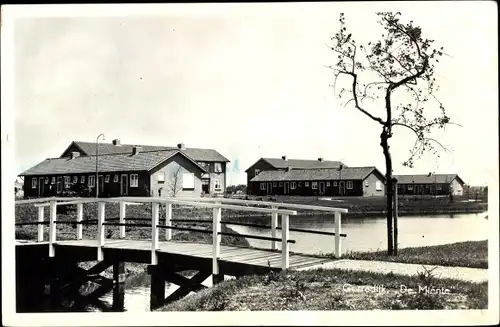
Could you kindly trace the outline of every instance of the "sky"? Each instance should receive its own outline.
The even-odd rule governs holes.
[[[174,145],[184,143],[187,147],[214,148],[230,160],[228,182],[235,184],[246,183],[245,170],[262,157],[282,157],[309,159],[341,160],[349,166],[375,166],[385,173],[384,157],[380,145],[380,127],[352,106],[343,106],[332,92],[333,75],[325,66],[334,64],[336,55],[326,47],[337,30],[339,13],[345,12],[347,26],[358,43],[378,40],[381,34],[375,11],[401,11],[401,19],[421,26],[423,35],[444,47],[448,55],[435,67],[440,88],[438,95],[452,120],[463,127],[452,126],[434,135],[453,151],[438,158],[427,154],[411,169],[402,166],[415,139],[411,133],[397,129],[390,141],[395,174],[429,173],[456,173],[471,185],[483,185],[498,181],[498,99],[497,10],[495,2],[377,2],[268,4],[156,5],[152,7],[127,5],[38,8],[28,7],[14,19],[12,53],[11,106],[2,107],[2,117],[8,109],[12,112],[13,133],[8,140],[14,147],[13,176],[50,157],[58,157],[73,140],[94,141],[101,132],[105,134],[105,143],[117,138],[124,144]],[[233,171],[236,160],[239,170]]]

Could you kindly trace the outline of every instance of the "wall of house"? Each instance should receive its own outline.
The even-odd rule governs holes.
[[[383,180],[379,178],[376,174],[372,173],[363,181],[363,196],[384,196],[385,194],[385,186]],[[379,182],[380,189],[378,191],[377,188],[377,182]]]
[[[307,187],[304,181],[296,181],[296,189],[292,190],[290,186],[288,194],[285,194],[285,182],[271,182],[273,186],[271,192],[268,192],[267,187],[268,182],[262,182],[266,184],[266,190],[261,190],[261,182],[256,182],[251,183],[252,191],[251,189],[251,194],[259,196],[272,195],[308,196],[340,196],[339,181],[317,181],[319,185],[317,189],[312,189],[312,183],[311,181]],[[347,181],[345,181],[345,191],[344,196],[363,196],[363,182],[360,180],[353,180],[353,189],[347,189]],[[321,195],[319,186],[320,182],[325,183],[325,192]]]
[[[425,184],[409,183],[403,184],[398,184],[398,194],[401,195],[450,195],[450,183]],[[409,189],[410,186],[413,189]],[[439,188],[440,185],[440,190]]]
[[[89,176],[95,176],[95,173],[81,173],[79,174],[60,174],[37,176],[25,176],[25,182],[23,188],[24,194],[24,198],[57,196],[73,196],[73,191],[80,196],[95,196],[95,187],[89,188]],[[98,175],[103,176],[102,180],[104,186],[99,185],[99,193],[100,197],[114,197],[121,196],[121,177],[124,173],[127,177],[127,182],[128,186],[127,191],[127,196],[146,196],[150,195],[149,176],[147,172],[126,172],[121,172],[103,173]],[[41,193],[39,195],[38,184],[36,188],[32,188],[32,179],[37,177],[38,183],[40,177],[44,178]],[[138,187],[132,187],[130,181],[130,175],[138,174]],[[61,178],[62,187],[59,193],[57,190],[57,184],[58,178]],[[64,182],[66,176],[70,178],[70,182],[67,188]],[[114,182],[114,175],[118,175],[118,181]],[[84,183],[80,183],[82,175],[84,178]],[[106,176],[109,176],[109,181],[106,183]],[[74,177],[77,177],[77,182],[74,184]],[[48,178],[48,183],[45,182],[45,178]],[[55,182],[51,183],[54,176]]]
[[[197,197],[201,196],[202,190],[202,186],[201,177],[202,173],[198,167],[192,162],[181,155],[177,154],[166,161],[160,166],[151,171],[150,177],[151,193],[154,196],[169,197]],[[194,173],[194,188],[192,189],[186,190],[182,188],[183,184],[183,173]],[[164,182],[159,181],[157,176],[164,176]]]
[[[452,192],[452,194],[455,195],[463,195],[463,190],[464,192],[463,185],[458,182],[456,178],[451,182]]]
[[[246,173],[247,175],[247,194],[252,194],[253,190],[257,187],[258,189],[259,185],[255,186],[254,183],[249,181],[252,179],[256,176],[255,171],[256,169],[260,169],[261,171],[276,170],[275,168],[265,161],[261,159],[248,169]]]

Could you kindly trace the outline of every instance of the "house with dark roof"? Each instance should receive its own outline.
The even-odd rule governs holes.
[[[247,170],[247,175],[249,179],[246,193],[254,195],[280,195],[303,196],[385,196],[385,179],[382,173],[374,167],[348,167],[337,161],[327,161],[319,160],[315,162],[311,160],[293,160],[289,162],[285,156],[282,161],[278,160],[271,160],[263,158]],[[266,168],[272,165],[271,169]]]
[[[73,192],[81,196],[95,196],[97,184],[99,185],[99,196],[105,197],[112,196],[160,196],[164,197],[177,196],[199,196],[203,194],[216,194],[225,192],[226,176],[226,164],[230,161],[213,149],[186,148],[182,143],[176,147],[156,146],[122,145],[117,139],[110,143],[101,143],[97,144],[89,142],[72,142],[59,158],[53,158],[47,159],[19,175],[24,177],[24,197],[64,196]],[[98,172],[98,184],[96,180],[96,167]]]
[[[398,181],[398,194],[403,195],[463,195],[463,193],[465,182],[456,174],[438,174],[428,173],[430,174],[408,175],[393,175]]]

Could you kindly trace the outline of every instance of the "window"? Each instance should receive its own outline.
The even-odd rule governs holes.
[[[312,189],[317,189],[318,187],[318,183],[316,182],[312,182],[311,185]]]
[[[367,181],[365,181],[365,187],[369,187],[369,182]]]
[[[291,181],[290,186],[292,190],[296,189],[296,182],[292,182]]]
[[[85,176],[81,176],[80,179],[80,183],[83,184],[85,183]]]
[[[215,172],[219,173],[222,172],[222,167],[221,163],[217,162],[216,161],[214,168]]]
[[[333,183],[333,187],[337,187],[337,181],[334,181]]]
[[[426,184],[426,188],[429,189],[429,184]]]
[[[160,173],[156,175],[156,177],[158,184],[163,184],[165,181],[165,175],[164,173]]]
[[[130,177],[130,187],[138,187],[138,174],[131,174]]]
[[[55,184],[56,182],[56,178],[54,177],[52,177],[51,182],[51,184]]]
[[[184,190],[194,190],[195,183],[194,180],[194,174],[192,173],[183,173],[182,181],[183,189]]]
[[[214,189],[215,191],[219,191],[221,190],[221,186],[220,181],[216,180],[214,182]]]
[[[45,177],[44,183],[47,184],[49,183],[49,178],[47,177]]]
[[[298,187],[302,187],[302,182],[298,182]]]
[[[77,183],[78,181],[78,176],[73,176],[73,183]]]
[[[413,185],[409,184],[411,185],[408,185],[408,190],[413,190]]]
[[[347,189],[353,189],[353,182],[351,181],[347,181],[347,187],[346,185]]]
[[[260,190],[266,190],[266,184],[264,183],[260,183]]]
[[[330,183],[328,180],[326,183],[327,188],[328,187],[330,187]]]
[[[91,187],[95,187],[95,177],[96,176],[92,175],[88,177],[88,186]]]
[[[60,193],[62,190],[63,183],[62,182],[62,177],[57,177],[57,190],[56,188],[57,193]]]
[[[309,182],[305,182],[305,187],[309,187]]]
[[[283,183],[281,182],[279,182],[279,187],[283,187]]]
[[[113,182],[114,180],[115,183],[119,181],[119,177],[116,173],[114,176]]]
[[[437,190],[441,190],[441,184],[436,184],[436,188]]]
[[[256,176],[262,171],[260,169],[255,169],[255,176]]]
[[[71,180],[70,176],[64,176],[64,182],[65,188],[69,188]]]
[[[273,187],[277,187],[277,183],[275,182],[273,182]]]
[[[32,179],[32,188],[37,188],[37,183],[38,179],[35,177],[33,178]]]
[[[376,189],[377,191],[381,191],[382,189],[382,183],[380,181],[376,181]]]
[[[110,175],[105,175],[105,183],[109,183],[110,179]]]

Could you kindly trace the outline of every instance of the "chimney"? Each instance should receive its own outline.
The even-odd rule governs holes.
[[[135,155],[139,154],[142,149],[142,147],[138,146],[134,146],[133,149],[133,155]]]
[[[179,143],[177,146],[179,150],[185,150],[185,145],[183,143]]]
[[[112,144],[116,146],[120,146],[121,144],[120,145],[120,140],[118,139],[114,139],[112,142]]]
[[[285,155],[281,157],[283,158],[282,159],[285,161],[287,161],[287,156]]]
[[[80,156],[80,152],[71,152],[70,157],[70,159],[73,159]]]
[[[318,159],[319,162],[323,162],[324,159],[321,157],[319,158]]]

